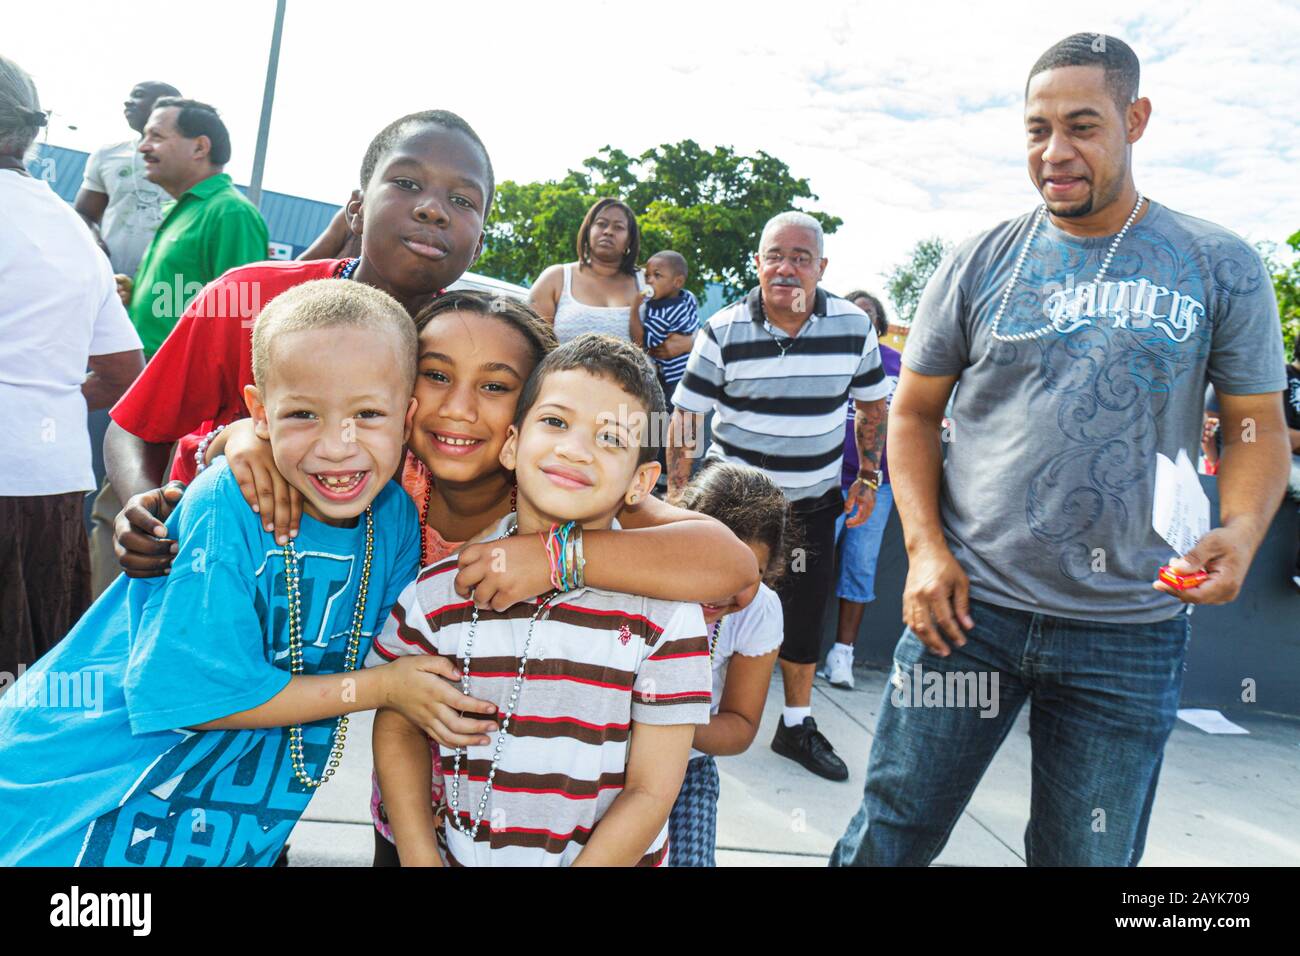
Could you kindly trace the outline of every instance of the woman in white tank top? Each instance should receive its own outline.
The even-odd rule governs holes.
[[[577,238],[578,262],[550,266],[541,274],[531,290],[530,302],[541,317],[552,323],[558,340],[562,344],[586,332],[596,332],[629,340],[630,307],[640,296],[643,283],[636,265],[639,252],[639,232],[633,212],[619,200],[607,198],[597,201],[588,211]]]

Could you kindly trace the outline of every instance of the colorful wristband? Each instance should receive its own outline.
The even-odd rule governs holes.
[[[547,554],[551,585],[554,589],[561,592],[571,591],[583,586],[583,563],[581,553],[581,527],[571,520],[562,525],[553,525],[549,532],[538,532]]]
[[[574,555],[573,567],[575,588],[583,588],[585,584],[585,560],[583,552],[583,529],[581,525],[576,525],[573,539]]]
[[[554,537],[556,526],[552,525],[550,532],[538,532],[547,556],[550,575],[550,582],[553,588],[558,588],[558,564],[556,552],[554,546]]]

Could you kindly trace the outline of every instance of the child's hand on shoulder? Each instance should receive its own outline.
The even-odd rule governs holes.
[[[302,510],[302,494],[287,482],[277,469],[274,462],[270,442],[257,436],[251,419],[244,419],[227,426],[224,453],[232,473],[238,483],[241,493],[251,508],[262,516],[264,530],[273,531],[277,542],[283,544],[298,531]]]
[[[489,744],[489,738],[483,735],[497,731],[496,720],[475,719],[475,715],[495,716],[496,705],[463,694],[452,682],[461,679],[459,671],[448,658],[431,655],[413,655],[401,657],[380,667],[384,680],[382,697],[383,705],[399,712],[443,747],[452,748]]]
[[[456,592],[463,597],[469,597],[472,591],[475,605],[480,608],[502,611],[519,602],[533,598],[550,590],[550,567],[542,544],[534,534],[521,537],[503,538],[466,546],[459,552],[459,569],[454,584]]]

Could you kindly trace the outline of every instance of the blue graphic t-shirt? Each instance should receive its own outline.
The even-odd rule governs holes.
[[[1166,620],[1185,608],[1181,602],[1150,587],[1158,570],[1172,550],[1151,528],[1156,453],[1198,457],[1206,381],[1225,394],[1281,392],[1285,384],[1281,331],[1272,284],[1255,249],[1225,228],[1152,204],[1119,245],[1101,286],[1094,281],[1114,237],[1072,237],[1043,218],[998,328],[1003,337],[1050,327],[1044,336],[1020,342],[999,342],[990,334],[993,320],[1031,226],[1033,214],[1009,221],[962,244],[940,265],[926,287],[905,347],[902,364],[923,375],[960,377],[952,408],[954,427],[944,466],[940,506],[947,542],[970,577],[972,596],[998,605],[1077,619],[1141,623]]]
[[[24,673],[0,700],[0,865],[270,865],[313,795],[293,775],[288,752],[288,728],[194,731],[184,729],[264,704],[290,682],[284,556],[244,500],[223,458],[196,479],[166,523],[179,548],[170,576],[146,579],[118,578],[61,643]],[[328,525],[304,515],[295,545],[299,560],[304,673],[342,672],[365,553],[365,518],[349,529]],[[418,522],[410,498],[390,481],[373,503],[374,546],[359,662],[418,563]],[[332,717],[303,727],[307,774],[321,776],[337,723]]]

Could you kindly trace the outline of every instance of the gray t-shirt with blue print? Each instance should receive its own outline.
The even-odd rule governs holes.
[[[998,330],[1003,337],[1052,325],[1052,332],[1030,341],[1003,343],[991,337],[992,321],[1034,218],[1031,212],[966,241],[945,259],[927,285],[906,343],[902,364],[921,375],[960,375],[952,410],[954,425],[943,470],[941,512],[947,542],[970,577],[972,596],[990,603],[1071,618],[1140,623],[1169,619],[1183,609],[1181,602],[1150,587],[1159,567],[1171,557],[1171,549],[1151,528],[1156,452],[1174,459],[1181,448],[1196,462],[1207,380],[1229,395],[1282,391],[1286,381],[1279,319],[1271,281],[1254,248],[1224,228],[1153,204],[1120,243],[1100,289],[1094,281],[1114,236],[1082,239],[1068,235],[1043,217]]]

